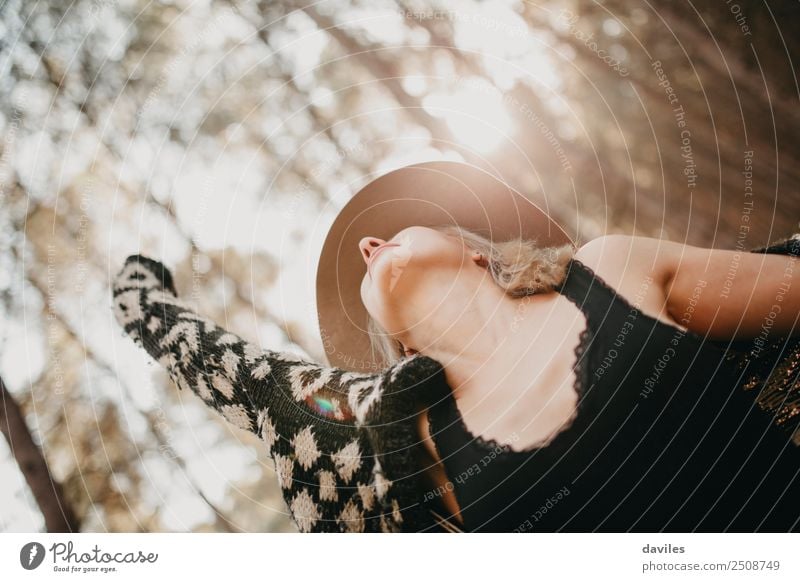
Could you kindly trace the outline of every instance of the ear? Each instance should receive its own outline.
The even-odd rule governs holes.
[[[472,253],[472,260],[479,266],[484,268],[488,267],[488,259],[482,254],[476,251]]]

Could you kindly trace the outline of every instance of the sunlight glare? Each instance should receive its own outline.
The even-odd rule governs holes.
[[[487,153],[495,148],[507,136],[511,126],[511,120],[499,91],[484,79],[474,77],[459,81],[448,94],[438,93],[427,96],[423,101],[423,106],[431,115],[443,118],[458,141],[467,146],[483,153]]]

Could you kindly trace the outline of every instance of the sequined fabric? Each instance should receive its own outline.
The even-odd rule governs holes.
[[[794,445],[800,446],[800,340],[797,334],[792,337],[780,337],[770,332],[766,319],[761,333],[751,341],[736,343],[728,349],[730,359],[739,369],[743,377],[742,389],[753,394],[760,408],[767,414],[772,415],[775,425],[786,431]],[[800,233],[789,238],[751,252],[800,256]],[[800,261],[795,269],[796,278],[800,278]]]

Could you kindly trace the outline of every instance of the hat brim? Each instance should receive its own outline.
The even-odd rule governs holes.
[[[542,209],[503,181],[482,169],[464,163],[448,161],[434,161],[406,166],[383,175],[370,182],[354,195],[342,209],[329,230],[322,249],[316,277],[316,295],[320,331],[328,365],[352,371],[373,372],[381,369],[381,357],[373,352],[367,330],[367,312],[360,297],[360,287],[367,268],[357,243],[364,237],[371,236],[387,239],[408,226],[432,226],[442,224],[455,224],[477,232],[494,241],[503,241],[518,237],[535,239],[541,247],[575,244],[562,228]]]

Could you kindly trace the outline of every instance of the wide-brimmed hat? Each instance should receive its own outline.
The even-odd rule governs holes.
[[[360,287],[367,268],[357,243],[367,235],[387,240],[406,227],[452,224],[472,230],[496,242],[522,237],[536,240],[541,248],[574,243],[566,233],[544,210],[499,178],[482,169],[464,163],[448,161],[434,161],[406,166],[387,173],[371,181],[353,196],[341,210],[329,230],[322,249],[316,277],[316,294],[320,332],[329,365],[352,371],[368,372],[380,370],[382,363],[379,354],[373,353],[367,327],[368,313],[361,299]]]

